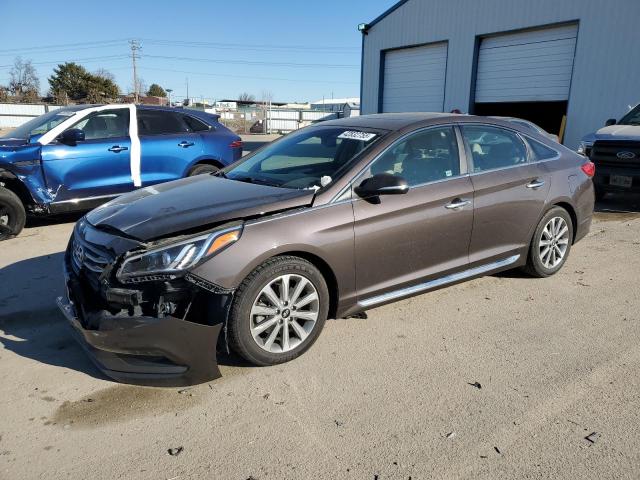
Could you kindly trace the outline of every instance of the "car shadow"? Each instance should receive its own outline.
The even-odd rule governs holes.
[[[22,357],[45,364],[81,372],[98,379],[109,380],[94,364],[74,338],[71,328],[55,303],[57,297],[64,294],[64,283],[61,271],[64,253],[60,252],[16,262],[0,269],[0,343],[4,349]],[[233,352],[228,353],[222,337],[217,347],[217,358],[219,366],[244,368],[252,366]]]
[[[595,206],[596,218],[606,218],[612,216],[608,214],[633,214],[640,213],[640,194],[617,194],[607,194],[601,201],[597,202]]]
[[[79,371],[96,378],[107,379],[95,366],[74,339],[64,317],[59,311],[55,303],[56,297],[63,294],[64,288],[61,270],[63,253],[59,252],[16,262],[0,269],[0,343],[6,350],[41,363]]]
[[[80,212],[75,212],[71,213],[54,215],[50,216],[28,216],[25,227],[26,229],[44,226],[54,225],[68,223],[74,223],[78,221],[86,212],[82,211]]]

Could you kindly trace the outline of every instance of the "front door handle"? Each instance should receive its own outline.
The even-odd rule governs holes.
[[[463,208],[466,206],[471,204],[471,200],[459,199],[461,198],[457,198],[453,200],[448,204],[444,207],[451,210],[458,210]]]
[[[119,153],[119,152],[128,150],[128,147],[123,147],[116,145],[108,149],[108,151]]]
[[[196,144],[193,142],[182,141],[177,145],[183,148],[187,148]]]
[[[535,179],[526,185],[526,188],[533,189],[537,189],[545,185],[545,183],[543,180]]]

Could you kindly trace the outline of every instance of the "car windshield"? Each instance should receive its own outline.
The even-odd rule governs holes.
[[[23,124],[12,131],[5,138],[9,137],[14,138],[28,139],[32,136],[46,133],[67,119],[75,114],[77,110],[63,109],[58,110],[54,110],[37,117]]]
[[[640,125],[640,104],[639,104],[624,116],[618,123],[624,125]]]
[[[225,177],[234,180],[294,189],[318,189],[324,187],[340,176],[354,157],[378,141],[383,134],[379,131],[366,131],[356,128],[324,126],[306,128],[288,135],[280,140],[269,145],[237,164],[223,171]]]

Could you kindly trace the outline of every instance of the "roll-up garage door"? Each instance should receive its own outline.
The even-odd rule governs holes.
[[[481,41],[479,51],[476,81],[476,102],[568,101],[577,33],[577,24],[488,37]]]
[[[439,112],[443,111],[447,53],[447,43],[439,43],[430,45],[387,51],[384,58],[384,72],[382,90],[382,112],[434,111]]]

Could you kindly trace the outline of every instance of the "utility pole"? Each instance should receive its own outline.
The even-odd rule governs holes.
[[[137,69],[136,62],[137,56],[136,52],[142,49],[138,41],[134,40],[130,40],[129,42],[131,50],[131,54],[133,71],[134,98],[134,103],[139,104],[139,91],[138,93],[139,85],[137,75]]]
[[[187,106],[190,106],[189,87],[189,80],[187,76],[186,79],[186,90]]]

